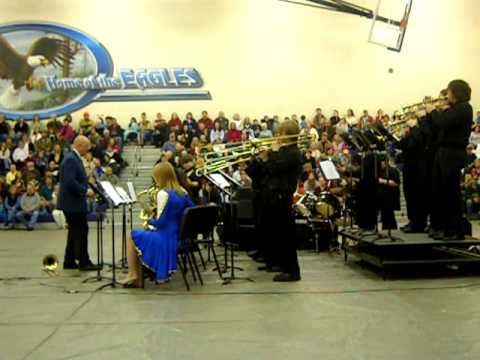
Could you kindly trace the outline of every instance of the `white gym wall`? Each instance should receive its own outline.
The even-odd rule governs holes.
[[[367,42],[371,21],[351,15],[334,13],[272,0],[24,0],[15,2],[5,1],[0,2],[0,23],[36,20],[57,22],[78,28],[102,42],[111,54],[116,68],[125,67],[141,68],[146,67],[192,66],[198,69],[213,97],[212,101],[93,103],[85,109],[93,113],[112,114],[125,124],[131,116],[146,111],[151,119],[157,111],[168,117],[175,110],[182,118],[188,110],[197,115],[203,108],[214,114],[223,109],[230,117],[235,111],[244,116],[258,117],[268,114],[289,115],[293,113],[311,115],[316,107],[322,107],[328,114],[334,107],[344,113],[349,106],[358,113],[365,108],[374,113],[379,106],[390,112],[406,104],[419,101],[426,95],[435,95],[453,78],[464,78],[472,85],[475,110],[480,106],[480,78],[477,70],[480,63],[479,20],[480,0],[415,0],[402,52],[395,53]],[[373,9],[377,0],[350,0]]]

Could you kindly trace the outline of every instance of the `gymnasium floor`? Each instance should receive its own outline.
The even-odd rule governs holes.
[[[243,255],[238,256],[238,264],[247,270],[240,276],[250,276],[255,282],[238,280],[233,285],[223,286],[218,282],[216,273],[208,272],[204,277],[206,285],[202,288],[195,284],[191,293],[186,293],[180,275],[165,285],[147,284],[147,290],[107,289],[95,292],[100,283],[81,284],[86,275],[76,271],[62,272],[58,277],[49,277],[40,271],[42,257],[50,252],[62,256],[66,232],[57,230],[38,230],[33,232],[19,231],[0,231],[0,360],[28,360],[167,359],[338,359],[479,359],[478,331],[480,324],[480,278],[473,276],[459,276],[412,278],[383,281],[381,275],[352,261],[345,266],[342,256],[301,252],[301,261],[303,280],[297,283],[281,284],[271,282],[271,274],[256,272],[256,265]]]

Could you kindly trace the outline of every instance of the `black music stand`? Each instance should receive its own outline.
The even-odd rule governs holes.
[[[127,217],[126,219],[127,206],[131,207],[130,208],[130,214],[132,213],[131,210],[133,202],[131,198],[123,188],[119,186],[115,186],[115,190],[122,200],[122,246],[122,254],[121,258],[120,263],[121,268],[125,270],[128,268],[127,261]]]
[[[97,290],[100,290],[109,287],[116,288],[117,283],[116,276],[115,250],[115,209],[124,203],[124,201],[117,192],[114,187],[111,183],[106,181],[102,181],[101,186],[103,189],[107,199],[108,199],[111,210],[111,218],[112,246],[112,267],[111,269],[113,277],[109,278],[110,282],[99,287]]]
[[[223,212],[223,224],[224,228],[222,233],[224,250],[224,265],[221,269],[216,268],[212,270],[218,270],[222,273],[227,273],[230,269],[230,276],[226,278],[223,278],[223,285],[230,284],[234,280],[246,280],[252,282],[255,280],[245,277],[235,277],[235,270],[244,271],[244,268],[236,267],[234,263],[234,248],[236,244],[227,241],[225,232],[232,232],[225,229],[229,228],[236,227],[236,204],[233,200],[228,202],[224,201],[222,204]],[[231,188],[231,184],[228,180],[232,180],[232,182],[236,183],[233,179],[228,176],[227,181],[225,174],[223,173],[203,175],[203,176],[221,191],[229,200],[233,194],[228,190]],[[228,266],[228,249],[230,246],[230,258],[231,264]]]
[[[101,271],[104,265],[103,260],[103,220],[106,212],[97,212],[97,216],[96,221],[97,229],[96,233],[97,239],[97,272],[96,276],[89,277],[82,281],[82,283],[87,283],[91,281],[100,281],[105,280],[110,278],[103,277]],[[98,184],[94,185],[89,183],[90,188],[93,190],[96,196],[97,205],[101,206],[108,205],[108,200],[107,198],[98,187]]]

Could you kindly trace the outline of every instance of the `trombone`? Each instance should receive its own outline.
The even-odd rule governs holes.
[[[225,169],[237,164],[250,160],[252,156],[256,155],[263,151],[270,150],[274,142],[281,141],[280,146],[296,145],[300,147],[304,147],[308,146],[311,139],[311,136],[301,135],[288,135],[283,136],[255,139],[239,143],[225,150],[224,152],[230,152],[230,154],[218,157],[212,157],[213,153],[218,156],[219,154],[215,152],[212,152],[204,154],[205,160],[203,165],[195,170],[196,176],[207,175]]]
[[[423,101],[421,102],[402,107],[401,111],[398,112],[400,119],[396,121],[389,124],[388,128],[391,133],[396,133],[402,130],[403,125],[408,121],[412,119],[418,118],[426,113],[426,104],[428,103],[432,104],[435,108],[440,109],[444,109],[449,106],[447,97],[441,96],[437,98],[425,97]]]

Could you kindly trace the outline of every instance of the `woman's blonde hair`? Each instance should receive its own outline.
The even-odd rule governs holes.
[[[159,162],[153,169],[153,176],[155,181],[157,185],[160,190],[169,189],[174,190],[177,194],[182,195],[186,195],[186,191],[181,186],[178,181],[178,179],[175,170],[172,165],[168,162]]]

